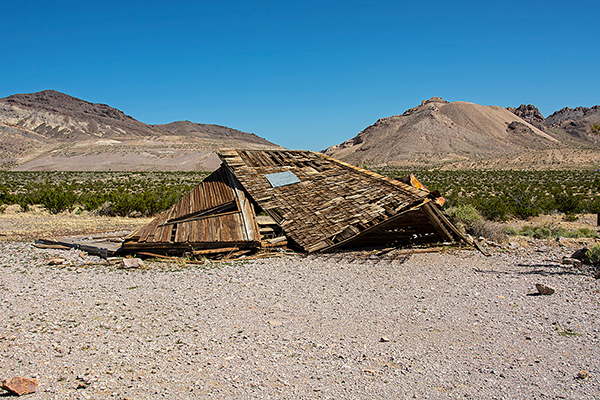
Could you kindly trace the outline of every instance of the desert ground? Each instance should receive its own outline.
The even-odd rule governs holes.
[[[54,216],[37,209],[25,214],[9,208],[0,217],[0,380],[18,375],[39,380],[39,389],[27,399],[192,399],[197,398],[380,399],[600,399],[600,284],[593,269],[562,262],[578,249],[600,243],[597,239],[540,240],[513,236],[505,243],[486,243],[489,257],[471,248],[446,246],[429,253],[350,251],[313,255],[288,255],[266,259],[197,265],[147,260],[143,269],[125,270],[77,250],[40,249],[33,246],[36,237],[133,229],[149,221],[141,219],[112,219],[83,214]],[[555,289],[554,295],[537,295],[536,282]],[[578,222],[596,229],[593,217]],[[59,265],[50,265],[49,260],[63,258]]]

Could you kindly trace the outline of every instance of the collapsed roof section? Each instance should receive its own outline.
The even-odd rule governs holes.
[[[224,248],[238,249],[248,249],[260,246],[261,238],[253,207],[251,203],[235,178],[225,168],[219,168],[173,206],[159,215],[148,225],[137,230],[127,237],[122,246],[124,251],[148,251],[178,254],[188,251],[203,250],[205,254],[210,254],[212,249],[216,253],[222,252]]]
[[[136,251],[144,250],[167,253],[190,251],[203,254],[221,249],[257,249],[276,242],[290,244],[309,253],[343,247],[356,247],[400,242],[417,243],[460,240],[464,238],[441,213],[436,202],[439,198],[421,185],[406,183],[355,167],[322,154],[308,151],[274,150],[224,150],[218,152],[223,165],[171,208],[158,216],[152,223],[129,236],[123,244],[123,250]]]

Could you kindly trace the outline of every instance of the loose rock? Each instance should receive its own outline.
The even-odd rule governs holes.
[[[0,387],[5,390],[12,394],[19,396],[26,394],[33,393],[37,391],[39,383],[37,379],[32,379],[24,377],[12,377],[14,378],[5,379],[2,383]]]
[[[552,288],[543,284],[536,283],[535,285],[540,295],[551,295],[555,293],[555,290]]]
[[[48,261],[48,265],[61,265],[66,262],[66,260],[62,258],[53,258]]]
[[[582,379],[580,380],[587,379],[589,376],[589,372],[585,370],[583,370],[579,372],[576,377],[578,378],[576,379]]]
[[[142,260],[138,258],[124,258],[121,262],[119,268],[124,269],[136,269],[143,268],[144,264]]]
[[[583,261],[585,257],[585,253],[590,249],[583,247],[585,248],[580,249],[573,253],[574,254],[570,257],[581,261]]]

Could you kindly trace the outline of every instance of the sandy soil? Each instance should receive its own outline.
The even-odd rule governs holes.
[[[351,252],[192,266],[181,263],[148,262],[143,270],[122,270],[81,252],[33,248],[30,241],[0,241],[0,379],[18,375],[38,378],[41,387],[30,399],[143,399],[240,398],[341,399],[405,398],[456,399],[600,399],[600,283],[589,268],[563,264],[562,259],[582,247],[600,243],[594,239],[542,240],[520,238],[502,246],[489,245],[490,258],[474,250],[447,249],[441,252],[416,254]],[[552,296],[536,295],[535,283],[543,283],[557,290]],[[66,261],[60,265],[48,265],[49,260],[60,256]]]

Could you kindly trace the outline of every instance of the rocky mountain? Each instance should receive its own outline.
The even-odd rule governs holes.
[[[553,133],[557,136],[562,136],[567,140],[571,140],[578,144],[585,144],[589,142],[598,143],[599,141],[598,135],[593,133],[591,128],[595,124],[600,124],[600,104],[590,108],[584,107],[578,107],[574,109],[567,107],[555,112],[546,118],[545,122],[548,127],[548,131]]]
[[[149,125],[141,122],[108,105],[92,103],[52,90],[28,94],[17,94],[0,99],[0,168],[20,170],[213,170],[220,163],[213,151],[221,147],[233,147],[259,149],[280,147],[256,135],[217,125],[200,124],[184,121],[161,125]]]
[[[324,153],[354,164],[365,164],[371,166],[387,166],[413,168],[561,168],[573,166],[589,166],[600,162],[600,147],[598,142],[591,139],[574,142],[570,136],[557,131],[554,127],[547,128],[547,122],[534,106],[523,106],[511,110],[496,106],[484,106],[462,101],[448,102],[436,96],[406,111],[402,114],[380,119],[353,138],[324,150]]]
[[[585,144],[590,142],[595,143],[598,139],[591,129],[594,124],[600,124],[600,106],[597,105],[591,108],[583,107],[578,107],[573,109],[566,107],[556,112],[545,118],[535,106],[531,105],[522,105],[517,108],[508,108],[508,110],[533,125],[546,132],[551,133],[557,137],[561,137],[565,141],[573,141],[579,144]]]
[[[507,107],[507,109],[512,112],[519,117],[530,124],[543,131],[547,131],[547,126],[544,118],[538,108],[533,105],[527,105],[523,104],[516,108]]]

